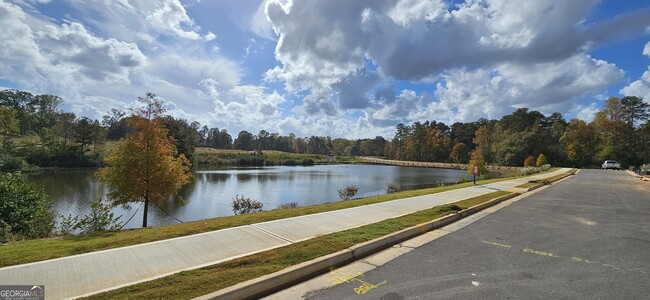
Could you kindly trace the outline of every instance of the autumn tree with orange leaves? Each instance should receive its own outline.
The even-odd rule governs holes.
[[[147,215],[149,202],[165,201],[172,195],[176,195],[180,188],[189,182],[192,176],[189,170],[191,162],[182,154],[178,155],[174,141],[160,120],[165,110],[161,101],[152,93],[148,92],[144,98],[137,98],[143,107],[133,110],[133,115],[127,120],[133,131],[117,142],[113,150],[105,160],[107,166],[98,172],[98,178],[109,186],[109,195],[113,200],[115,205],[120,204],[125,205],[134,202],[144,201],[143,227],[147,227]]]

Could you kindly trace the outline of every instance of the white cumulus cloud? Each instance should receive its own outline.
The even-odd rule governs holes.
[[[170,107],[176,114],[198,119],[200,115],[214,111],[215,105],[212,101],[201,98],[201,82],[206,79],[212,79],[219,83],[219,88],[229,90],[239,85],[242,72],[239,64],[222,56],[218,53],[195,51],[205,40],[216,38],[209,32],[204,38],[198,34],[198,28],[175,0],[162,3],[142,1],[121,1],[72,2],[81,13],[75,16],[74,21],[53,19],[40,14],[36,6],[22,6],[0,1],[0,37],[7,44],[0,48],[0,78],[13,82],[24,89],[37,93],[57,94],[63,97],[67,108],[79,114],[97,118],[112,108],[125,108],[147,91],[153,91],[176,107]],[[154,18],[166,18],[166,25],[152,19],[148,22],[156,23],[157,28],[150,28],[144,24],[149,11]],[[160,38],[162,27],[168,28],[164,42],[152,42]],[[130,31],[122,25],[134,25]],[[156,4],[162,7],[156,11]],[[180,24],[177,29],[174,24]],[[207,122],[211,120],[200,118]]]
[[[288,92],[307,93],[299,112],[335,116],[348,109],[363,109],[370,123],[385,124],[401,115],[401,119],[408,120],[418,117],[439,117],[449,120],[467,121],[486,116],[498,117],[518,106],[526,106],[543,110],[568,109],[581,97],[599,93],[612,84],[622,79],[623,71],[611,63],[590,57],[586,52],[615,38],[644,34],[650,10],[643,10],[594,24],[584,23],[599,1],[595,0],[562,1],[546,0],[524,2],[505,0],[468,1],[458,4],[440,0],[362,1],[328,0],[298,1],[270,0],[263,3],[266,14],[279,39],[274,54],[279,64],[266,73],[266,80],[283,82]],[[425,97],[416,102],[407,97],[395,97],[400,103],[384,103],[368,98],[369,93],[394,80],[431,84],[431,91],[417,97]],[[379,79],[367,85],[368,68],[376,68]],[[436,114],[427,116],[423,111]]]
[[[161,6],[152,11],[146,16],[145,20],[150,23],[150,25],[162,32],[166,32],[178,35],[178,36],[189,39],[198,40],[202,38],[196,31],[198,28],[192,19],[188,16],[186,11],[182,4],[177,0],[167,0],[165,1],[159,1]]]
[[[621,89],[620,93],[624,95],[642,97],[644,101],[650,103],[650,64],[648,68],[642,75],[639,79],[634,81]],[[642,53],[650,58],[650,41],[645,46]]]
[[[140,67],[146,64],[147,58],[140,50],[136,44],[124,42],[111,38],[101,38],[94,35],[81,24],[76,22],[66,22],[62,24],[46,23],[34,19],[17,6],[6,2],[0,2],[0,25],[3,29],[0,36],[6,44],[0,49],[2,60],[0,66],[0,71],[3,77],[11,76],[11,80],[35,89],[51,87],[56,91],[61,91],[82,86],[86,84],[121,82],[128,85],[130,74]]]

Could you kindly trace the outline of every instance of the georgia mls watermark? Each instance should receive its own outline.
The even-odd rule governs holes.
[[[44,285],[0,285],[0,300],[44,300],[45,296]]]

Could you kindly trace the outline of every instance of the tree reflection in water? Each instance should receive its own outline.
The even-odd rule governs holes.
[[[386,183],[391,182],[406,188],[421,188],[434,186],[439,183],[458,182],[465,170],[454,170],[374,165],[317,165],[315,166],[283,166],[198,170],[194,174],[194,180],[180,191],[180,195],[185,201],[171,199],[157,204],[165,211],[184,222],[209,218],[232,215],[231,203],[236,194],[262,201],[265,208],[274,208],[282,204],[294,202],[301,206],[340,201],[336,190],[349,185],[357,185],[360,193],[355,197],[365,197],[384,194]],[[93,169],[67,169],[65,170],[52,170],[26,175],[30,179],[42,186],[54,201],[54,209],[63,215],[71,213],[83,214],[89,211],[89,201],[107,193],[107,189],[95,180]],[[149,215],[151,226],[179,223],[175,220],[156,206],[153,206]],[[123,215],[123,221],[132,216],[138,208],[137,204],[127,209],[118,206],[112,210],[118,215]],[[137,214],[125,228],[138,228],[141,223],[141,214]]]

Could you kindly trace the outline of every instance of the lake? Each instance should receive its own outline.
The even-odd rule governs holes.
[[[179,223],[175,218],[184,222],[233,215],[231,204],[233,198],[237,195],[259,200],[264,204],[264,210],[274,209],[283,204],[294,202],[301,206],[306,206],[328,202],[341,201],[336,191],[350,185],[359,186],[359,191],[355,198],[385,194],[386,183],[394,183],[400,185],[403,190],[435,186],[438,182],[447,183],[457,182],[466,171],[443,169],[375,165],[343,165],[290,166],[281,166],[200,170],[194,171],[194,180],[183,189],[180,194],[184,200],[172,199],[159,204],[160,208],[154,205],[149,206],[149,226],[155,226]],[[89,200],[106,195],[108,189],[94,178],[95,169],[63,169],[45,171],[26,175],[33,181],[44,188],[47,194],[52,198],[55,212],[63,215],[74,214],[83,215],[89,211]],[[121,221],[126,222],[141,205],[135,204],[128,208],[118,206],[112,209],[118,215],[122,215]],[[139,228],[142,224],[142,210],[140,210],[124,228]]]

